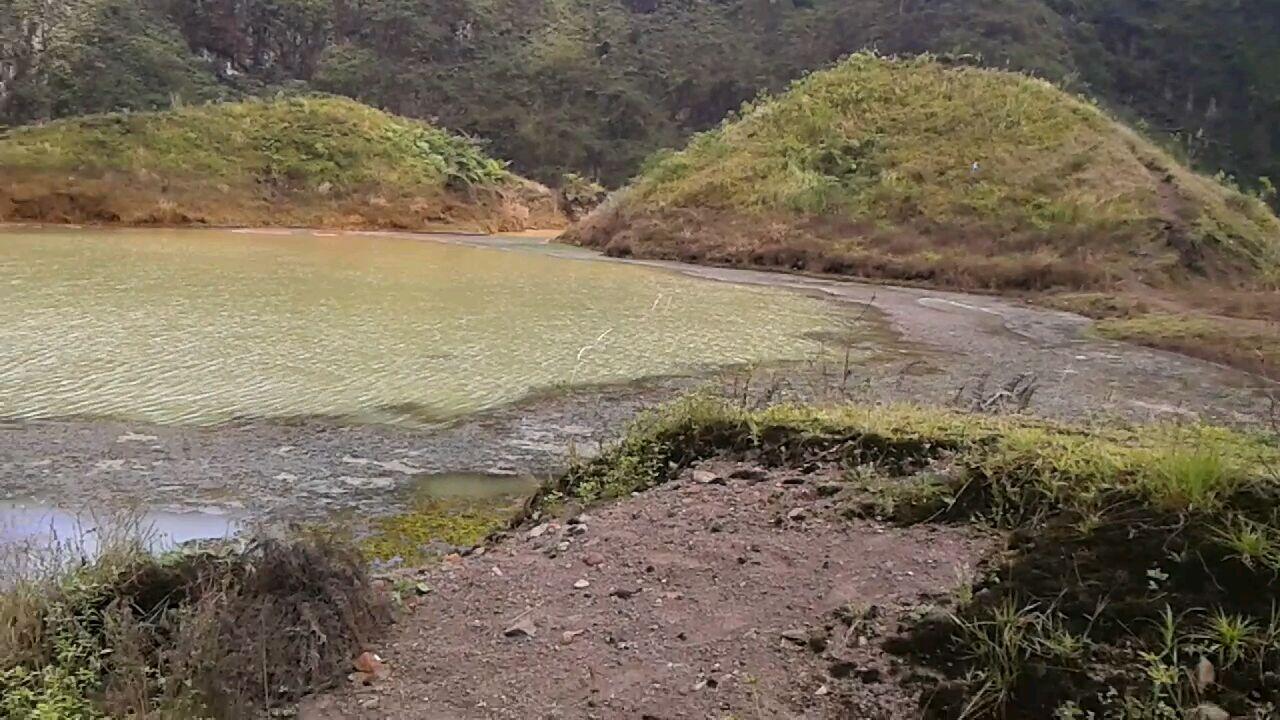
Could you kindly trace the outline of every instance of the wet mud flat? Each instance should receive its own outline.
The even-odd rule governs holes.
[[[590,455],[644,409],[696,389],[723,394],[750,406],[789,401],[859,401],[940,404],[987,412],[1027,412],[1046,417],[1088,421],[1211,421],[1229,424],[1270,423],[1275,385],[1243,373],[1178,355],[1089,337],[1084,318],[994,298],[803,278],[759,272],[659,264],[665,268],[720,282],[773,285],[828,299],[872,329],[860,337],[826,337],[812,360],[542,393],[510,405],[434,425],[365,424],[327,417],[240,420],[207,427],[150,424],[106,419],[0,420],[0,500],[103,511],[135,508],[168,513],[212,513],[245,524],[322,520],[341,512],[347,517],[370,517],[398,512],[408,491],[434,476],[453,474],[524,478],[533,483],[559,472],[574,455]]]

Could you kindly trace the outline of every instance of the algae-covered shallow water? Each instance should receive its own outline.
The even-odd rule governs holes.
[[[348,233],[10,228],[0,231],[0,417],[108,416],[161,423],[212,424],[240,417],[336,415],[360,421],[411,421],[452,417],[514,401],[533,391],[556,386],[628,381],[648,376],[693,372],[720,365],[803,359],[818,351],[813,337],[848,329],[846,316],[828,303],[782,290],[715,283],[657,269],[555,256],[521,242],[507,247],[474,247],[401,236]]]

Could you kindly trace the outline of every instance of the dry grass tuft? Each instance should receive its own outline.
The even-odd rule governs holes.
[[[136,541],[104,547],[92,561],[63,566],[60,570],[14,580],[0,595],[0,715],[7,717],[244,717],[254,710],[296,698],[343,675],[355,655],[389,618],[383,599],[370,588],[363,559],[353,548],[332,539],[315,536],[288,541],[262,540],[240,550],[185,551],[153,557]]]

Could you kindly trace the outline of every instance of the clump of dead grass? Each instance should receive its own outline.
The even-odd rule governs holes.
[[[135,538],[102,546],[93,558],[72,559],[39,572],[8,578],[0,598],[0,713],[6,717],[243,717],[257,709],[296,698],[343,675],[355,654],[389,620],[384,602],[370,587],[362,556],[344,542],[315,535],[289,540],[259,540],[240,548],[178,551],[156,556]]]

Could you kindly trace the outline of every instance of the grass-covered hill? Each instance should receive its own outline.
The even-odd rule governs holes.
[[[189,102],[301,87],[347,95],[398,114],[429,119],[483,138],[520,173],[549,182],[569,170],[615,185],[622,184],[654,149],[679,146],[691,132],[707,129],[762,90],[779,91],[792,79],[865,47],[892,54],[941,53],[986,66],[1027,71],[1095,97],[1127,120],[1141,121],[1212,173],[1222,168],[1247,185],[1280,170],[1280,6],[1272,0],[1166,0],[478,0],[0,0],[0,123],[17,124],[84,113],[167,108],[174,96]]]
[[[618,254],[724,264],[743,264],[915,282],[962,289],[1085,293],[1064,298],[1068,306],[1097,315],[1120,315],[1107,328],[1114,337],[1139,336],[1153,344],[1185,350],[1204,347],[1203,353],[1276,374],[1280,369],[1280,342],[1252,343],[1262,328],[1280,318],[1280,223],[1263,201],[1193,172],[1095,106],[1043,81],[1008,72],[945,65],[927,58],[900,60],[859,53],[831,69],[806,77],[781,96],[762,99],[719,128],[696,136],[685,150],[655,159],[632,185],[568,233],[567,239]],[[1178,340],[1167,315],[1145,315],[1174,307],[1241,318],[1227,344],[1202,337]],[[1130,334],[1120,319],[1145,316]],[[1228,327],[1211,319],[1195,327]]]
[[[1133,278],[1153,285],[1196,275],[1232,279],[1280,273],[1280,224],[1263,203],[1191,172],[1092,105],[1060,91],[1048,83],[1008,72],[948,67],[928,59],[896,60],[861,54],[803,80],[779,97],[761,100],[718,129],[696,136],[686,149],[657,159],[610,205],[570,233],[573,239],[618,253],[724,263],[749,264],[929,282],[962,288],[1025,289],[1107,287]]]
[[[376,228],[513,230],[557,226],[563,221],[549,190],[509,173],[502,163],[487,156],[470,140],[418,121],[396,117],[344,98],[318,97],[205,105],[161,112],[96,115],[11,130],[0,138],[0,221],[87,222],[146,224],[275,225]]]

